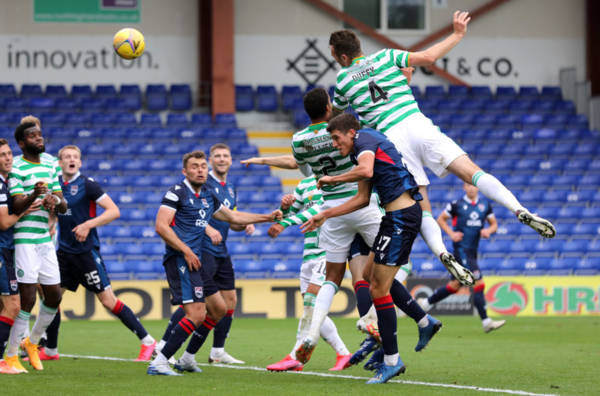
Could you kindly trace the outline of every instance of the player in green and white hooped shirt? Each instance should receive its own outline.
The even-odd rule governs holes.
[[[41,285],[44,292],[44,298],[30,336],[26,338],[21,345],[28,353],[31,365],[38,370],[43,369],[37,350],[37,343],[54,316],[61,299],[60,277],[55,248],[51,240],[48,227],[49,213],[55,210],[65,214],[67,208],[54,166],[54,162],[41,155],[45,152],[44,140],[41,129],[34,122],[23,122],[15,129],[15,139],[24,154],[16,158],[9,176],[9,191],[13,198],[14,212],[18,214],[24,212],[37,200],[41,200],[42,208],[20,218],[14,228],[15,256],[15,264],[21,299],[21,310],[11,330],[11,341],[6,352],[7,356],[16,356],[19,338],[28,326],[29,316],[35,302],[37,283]]]
[[[320,328],[328,313],[334,296],[338,290],[345,273],[346,263],[352,242],[356,234],[360,234],[366,244],[372,246],[378,231],[382,216],[376,197],[372,195],[370,205],[351,214],[327,221],[321,228],[319,242],[319,246],[326,251],[326,279],[317,296],[311,324],[308,334],[297,353],[298,360],[304,363],[308,360],[319,338]],[[317,179],[327,175],[341,175],[352,169],[354,165],[348,156],[342,156],[333,146],[332,140],[326,128],[332,113],[332,106],[327,91],[321,88],[315,88],[304,95],[304,107],[311,120],[311,124],[306,128],[294,134],[292,141],[293,157],[289,156],[254,158],[242,162],[248,164],[263,164],[295,169],[299,167],[307,177],[311,171]],[[366,256],[360,256],[351,261],[349,265],[357,298],[357,306],[361,317],[367,313],[371,305],[371,299],[368,288],[368,284],[364,281],[363,272],[366,261]],[[353,197],[357,192],[357,182],[326,186],[323,190],[323,209],[339,205]]]
[[[354,33],[346,30],[332,33],[330,37],[331,54],[342,67],[337,76],[334,100],[334,113],[341,112],[350,104],[357,113],[363,125],[383,132],[395,145],[418,184],[424,199],[420,202],[423,210],[421,233],[429,246],[451,272],[464,270],[444,246],[439,226],[431,214],[431,207],[425,188],[430,183],[423,167],[428,166],[438,177],[443,177],[450,171],[466,182],[477,186],[483,194],[503,205],[513,212],[522,223],[529,225],[544,237],[552,238],[555,234],[555,228],[550,222],[529,212],[499,180],[481,170],[454,141],[444,134],[426,117],[421,113],[401,69],[406,67],[431,65],[458,44],[465,35],[470,17],[468,13],[456,11],[453,17],[454,32],[445,39],[423,51],[411,52],[392,49],[385,49],[364,57],[358,39]],[[473,282],[472,276],[465,273],[465,282]]]
[[[315,230],[304,234],[304,245],[303,260],[300,273],[300,289],[304,302],[303,314],[300,320],[296,337],[296,343],[290,353],[285,358],[278,362],[267,366],[267,370],[274,371],[299,370],[304,366],[296,358],[296,351],[305,337],[311,323],[315,298],[325,279],[326,252],[318,246],[319,233],[320,229]],[[281,202],[281,209],[284,214],[284,219],[271,226],[268,233],[271,237],[275,238],[289,226],[302,224],[319,212],[323,202],[322,193],[316,186],[316,179],[313,175],[302,180],[295,189],[294,194],[285,195]],[[336,364],[330,370],[334,371],[342,370],[351,356],[340,336],[334,323],[330,318],[326,317],[321,327],[321,335],[336,351]]]

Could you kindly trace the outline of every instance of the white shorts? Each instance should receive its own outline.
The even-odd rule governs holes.
[[[306,292],[309,284],[314,284],[321,287],[325,280],[325,276],[326,260],[324,256],[323,257],[308,261],[302,264],[300,274],[300,290],[303,295]]]
[[[376,196],[372,193],[369,206],[342,216],[327,219],[321,228],[320,232],[319,247],[326,251],[326,257],[328,262],[337,263],[346,263],[349,254],[351,244],[356,234],[360,234],[367,245],[371,248],[378,233],[381,220],[383,216],[382,209],[379,207]],[[340,205],[351,198],[341,198],[343,199],[325,201],[322,210]]]
[[[386,135],[402,155],[406,166],[413,176],[418,185],[424,186],[429,184],[429,180],[423,167],[427,167],[439,177],[445,177],[448,173],[447,168],[451,162],[460,156],[466,154],[462,148],[433,124],[431,120],[421,113],[414,113],[387,131]]]
[[[40,244],[15,244],[15,265],[17,281],[20,283],[31,284],[53,285],[60,284],[60,272],[55,247],[52,241]]]

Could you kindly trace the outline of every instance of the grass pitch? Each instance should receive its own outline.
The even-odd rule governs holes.
[[[424,352],[416,353],[413,349],[417,341],[417,327],[410,319],[399,319],[398,331],[400,355],[407,367],[407,372],[386,385],[364,385],[365,380],[372,375],[358,366],[339,372],[328,372],[335,360],[335,353],[322,339],[303,373],[273,373],[262,371],[265,366],[283,358],[293,346],[297,320],[236,319],[226,346],[228,352],[247,363],[239,369],[206,365],[212,335],[196,358],[205,372],[198,374],[187,374],[183,377],[157,377],[145,375],[146,363],[61,357],[59,361],[46,362],[44,371],[36,372],[24,362],[30,373],[15,376],[1,375],[2,393],[6,395],[51,394],[135,395],[188,394],[257,395],[320,395],[333,392],[343,395],[378,395],[396,393],[415,395],[514,394],[542,394],[581,395],[598,394],[600,385],[597,369],[600,365],[600,317],[508,318],[507,324],[495,332],[484,334],[476,317],[439,317],[445,325]],[[59,345],[60,354],[134,359],[139,351],[138,341],[118,320],[110,321],[66,321],[62,323]],[[340,333],[352,353],[364,337],[354,329],[355,319],[334,319]],[[146,327],[157,339],[162,335],[167,321],[143,321]]]

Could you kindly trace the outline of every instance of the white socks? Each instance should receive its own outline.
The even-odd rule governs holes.
[[[148,333],[142,340],[141,338],[141,343],[146,346],[150,346],[151,345],[155,342],[154,338],[150,335]]]
[[[321,327],[320,332],[321,337],[335,350],[338,355],[346,355],[351,354],[347,348],[342,340],[339,335],[336,327],[333,321],[327,316],[324,321]]]
[[[303,299],[303,314],[299,322],[296,337],[296,342],[292,351],[289,355],[294,359],[296,359],[295,352],[302,342],[307,334],[311,324],[314,310],[314,306],[316,298],[315,294],[309,293],[305,293]]]
[[[30,341],[34,344],[38,344],[41,337],[43,335],[47,328],[53,320],[58,308],[50,308],[46,306],[42,303],[40,303],[40,307],[37,318],[31,330]]]
[[[329,281],[325,281],[316,297],[312,320],[307,336],[316,342],[318,340],[320,333],[320,329],[329,311],[334,295],[338,290],[338,286]]]
[[[180,359],[184,361],[195,361],[195,355],[193,354],[191,354],[186,351],[184,351],[184,352]]]
[[[26,335],[29,331],[29,323],[30,313],[21,310],[18,315],[13,324],[10,330],[9,341],[6,350],[6,356],[14,356],[17,354],[20,342]]]
[[[478,187],[482,194],[489,198],[490,198],[502,205],[514,213],[518,210],[523,208],[523,207],[514,195],[495,177],[482,171],[477,171],[472,178],[472,184],[477,187]]]
[[[387,366],[394,366],[398,363],[399,353],[396,353],[392,355],[384,355],[384,364]]]
[[[419,328],[423,328],[428,326],[429,324],[428,315],[425,315],[422,319],[417,322]]]
[[[158,351],[162,350],[163,346],[164,347],[166,343],[166,341],[162,339],[157,343],[156,350]]]
[[[447,250],[442,239],[442,232],[440,226],[429,211],[423,211],[422,223],[421,226],[420,231],[423,238],[430,249],[435,255],[435,256],[439,258],[440,254],[448,251]]]

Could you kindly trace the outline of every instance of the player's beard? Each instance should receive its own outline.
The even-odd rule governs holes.
[[[26,144],[25,149],[29,154],[34,155],[38,155],[44,152],[45,152],[45,146],[43,143],[41,146],[33,145],[27,145]]]

